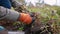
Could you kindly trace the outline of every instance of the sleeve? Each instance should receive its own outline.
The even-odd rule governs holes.
[[[16,21],[18,18],[20,14],[16,11],[11,10],[7,8],[5,8],[1,6],[0,7],[0,20],[4,19],[9,20]]]

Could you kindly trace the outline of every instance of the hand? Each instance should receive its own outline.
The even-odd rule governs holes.
[[[28,14],[24,13],[20,13],[19,21],[20,21],[26,24],[30,24],[32,21],[32,17]]]

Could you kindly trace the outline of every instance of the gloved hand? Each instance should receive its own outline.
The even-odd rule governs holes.
[[[29,23],[31,24],[25,24],[23,28],[25,29],[22,31],[25,31],[25,34],[31,34],[31,29],[33,22],[34,24],[35,18],[33,13],[32,13],[30,14],[29,14],[32,19],[33,20]]]
[[[20,21],[26,24],[30,24],[32,21],[32,17],[28,14],[24,13],[20,13],[19,21]]]

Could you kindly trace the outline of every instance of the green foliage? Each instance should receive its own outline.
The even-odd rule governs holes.
[[[23,27],[20,27],[19,30],[23,30]]]
[[[46,6],[41,8],[33,7],[28,9],[32,12],[40,12],[41,21],[45,23],[46,22],[51,19],[54,19],[59,20],[60,15],[59,17],[60,13],[60,7],[56,6]],[[53,10],[57,11],[53,13],[55,14],[52,16],[53,12],[52,14],[52,10]],[[60,23],[58,22],[57,20],[58,24]]]
[[[59,26],[60,26],[60,16],[59,15],[60,15],[60,7],[57,6],[46,6],[42,8],[36,8],[36,7],[29,8],[29,9],[31,12],[39,12],[40,13],[40,16],[39,17],[40,17],[40,20],[42,23],[47,23],[50,19],[53,19],[56,20],[56,23],[54,21],[53,24],[52,24],[56,30],[60,30],[60,29],[59,29],[60,28]],[[53,13],[52,11],[54,11]],[[59,28],[57,28],[58,26]],[[57,26],[56,26],[57,25]],[[57,28],[57,29],[56,28]]]

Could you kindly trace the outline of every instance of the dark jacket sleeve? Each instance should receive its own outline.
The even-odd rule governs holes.
[[[11,10],[3,7],[1,5],[0,7],[0,20],[5,19],[15,21],[17,20],[20,14],[16,11]]]

